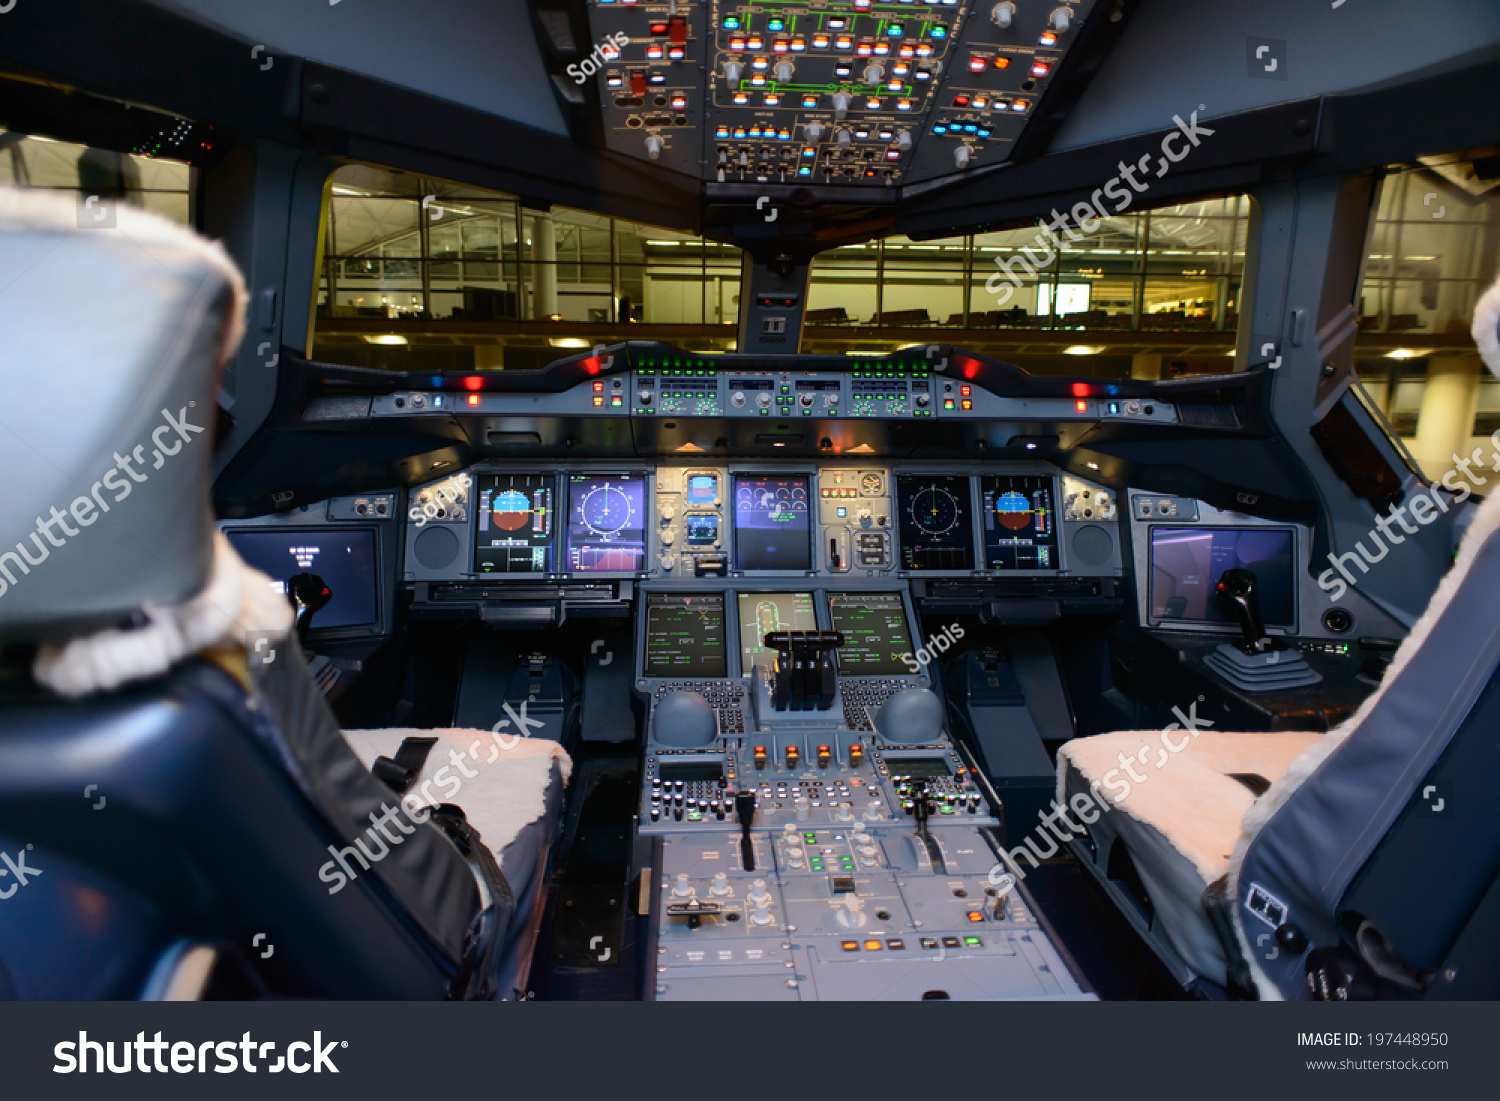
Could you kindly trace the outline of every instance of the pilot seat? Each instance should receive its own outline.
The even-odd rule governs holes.
[[[559,745],[507,730],[341,730],[308,671],[288,601],[214,532],[209,493],[219,372],[242,339],[247,296],[242,278],[222,249],[157,216],[120,204],[108,219],[82,219],[73,197],[0,190],[0,323],[7,335],[0,359],[9,383],[0,450],[9,485],[0,502],[0,888],[0,999],[171,999],[281,997],[360,999],[508,998],[523,993],[571,761]]]
[[[1164,731],[1122,731],[1069,741],[1059,752],[1057,800],[1067,803],[1072,850],[1098,877],[1186,986],[1264,999],[1471,998],[1495,988],[1497,965],[1491,947],[1500,928],[1500,822],[1489,812],[1497,763],[1494,734],[1500,719],[1500,623],[1493,597],[1500,584],[1500,496],[1492,495],[1475,511],[1451,568],[1392,660],[1377,690],[1344,722],[1328,732],[1218,732],[1195,705]],[[1499,282],[1479,303],[1473,333],[1488,367],[1500,375]],[[1024,872],[1025,849],[1011,851]]]

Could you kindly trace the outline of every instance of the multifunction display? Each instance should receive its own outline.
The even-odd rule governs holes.
[[[651,677],[678,678],[714,678],[727,676],[727,658],[724,597],[722,593],[698,594],[668,593],[650,593],[646,602],[646,654],[644,675]]]
[[[1216,583],[1227,569],[1246,569],[1255,575],[1258,603],[1264,624],[1295,629],[1294,580],[1294,543],[1292,530],[1271,528],[1190,528],[1152,527],[1150,534],[1149,558],[1151,618],[1216,623],[1230,620],[1215,594]]]
[[[378,620],[376,545],[374,532],[367,530],[324,529],[313,531],[230,530],[226,534],[231,546],[248,565],[270,577],[274,591],[285,594],[288,580],[299,574],[310,573],[321,579],[332,595],[327,605],[318,612],[313,623],[319,629],[374,625]]]
[[[566,567],[573,572],[627,573],[640,572],[644,567],[646,515],[644,475],[637,473],[603,475],[575,473],[569,476],[568,522],[566,532]]]
[[[477,479],[478,501],[474,567],[477,573],[545,573],[552,569],[555,479],[550,475],[530,474],[480,474]]]
[[[764,638],[769,633],[786,630],[809,631],[818,629],[811,592],[749,593],[741,592],[738,596],[738,604],[743,670],[747,673],[753,665],[774,666],[777,651],[764,645]]]
[[[884,676],[915,673],[919,667],[915,664],[903,599],[900,593],[831,593],[828,598],[833,629],[844,634],[844,643],[836,653],[840,670],[847,675],[871,675]]]
[[[980,481],[983,518],[985,564],[988,569],[1008,571],[1046,570],[1059,568],[1053,478],[1045,475],[982,475]]]
[[[897,480],[897,505],[902,569],[914,571],[954,572],[974,570],[974,548],[970,480],[968,476],[946,475],[898,475]]]

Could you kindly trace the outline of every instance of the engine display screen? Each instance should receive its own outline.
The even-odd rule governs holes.
[[[285,594],[287,580],[300,573],[311,573],[321,578],[332,594],[328,604],[313,615],[313,629],[366,626],[378,623],[377,574],[375,533],[367,529],[349,530],[333,529],[292,531],[230,530],[225,533],[232,547],[248,565],[270,577],[273,590]]]
[[[1149,536],[1150,612],[1153,619],[1215,623],[1236,622],[1222,609],[1214,588],[1225,570],[1238,567],[1255,574],[1258,603],[1264,624],[1296,629],[1294,593],[1294,543],[1292,530],[1260,528],[1153,527]]]
[[[844,642],[836,654],[841,672],[847,675],[888,675],[916,673],[919,669],[913,656],[909,630],[902,597],[899,593],[830,593],[829,602],[833,629],[844,634]]]
[[[812,594],[807,592],[753,593],[742,592],[737,595],[743,671],[747,672],[755,665],[774,666],[777,651],[764,645],[764,638],[767,633],[785,630],[810,631],[818,629]]]
[[[685,678],[713,678],[727,676],[727,657],[724,594],[650,593],[646,599],[646,653],[644,675],[650,677]]]
[[[805,571],[811,569],[811,514],[808,497],[808,480],[807,476],[739,475],[734,478],[735,515],[735,569],[752,571]]]
[[[547,474],[480,474],[477,479],[478,502],[474,562],[475,573],[544,573],[550,571],[555,526],[554,479]]]
[[[914,571],[968,571],[974,568],[974,547],[969,476],[943,475],[936,476],[904,474],[897,477],[897,505],[902,569]]]
[[[980,481],[986,568],[1005,571],[1048,570],[1059,568],[1053,477],[1043,475],[982,475]]]
[[[601,475],[576,473],[569,475],[568,521],[566,531],[566,569],[575,572],[633,573],[642,571],[645,565],[646,491],[644,476],[639,473]]]

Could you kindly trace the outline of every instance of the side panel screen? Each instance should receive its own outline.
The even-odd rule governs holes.
[[[735,569],[758,571],[805,571],[811,569],[811,515],[808,498],[808,478],[803,476],[739,475],[734,478],[735,513]]]
[[[569,508],[566,532],[566,569],[575,572],[633,573],[643,570],[645,555],[645,482],[642,474],[599,475],[576,473],[569,475]]]
[[[551,476],[534,474],[482,474],[477,478],[478,500],[474,570],[480,573],[544,573],[551,570],[555,514],[553,499],[556,484]]]
[[[1059,568],[1053,479],[1048,476],[982,475],[981,490],[986,568],[997,570],[1046,570]]]
[[[1234,621],[1222,611],[1214,589],[1224,571],[1233,568],[1247,569],[1255,575],[1258,602],[1265,624],[1295,629],[1293,533],[1285,529],[1180,528],[1154,527],[1150,535],[1150,615],[1156,619],[1219,623]]]
[[[901,595],[897,593],[831,593],[829,601],[833,629],[843,633],[845,640],[837,652],[840,671],[850,675],[880,675],[913,674],[921,670],[913,657],[908,624]]]
[[[305,571],[321,577],[332,594],[329,603],[314,616],[314,628],[369,626],[379,622],[375,533],[369,530],[333,530],[294,532],[229,530],[226,534],[231,545],[248,565],[268,575],[276,592],[285,593],[288,579]]]
[[[727,661],[724,596],[720,593],[697,595],[674,593],[651,593],[647,598],[645,677],[711,678],[727,676]]]
[[[974,550],[969,477],[965,476],[898,475],[897,480],[897,503],[902,569],[916,571],[967,571],[974,569]]]
[[[738,593],[738,604],[743,670],[748,672],[753,665],[774,666],[776,651],[763,645],[765,634],[782,630],[817,630],[817,623],[811,592],[753,593]]]

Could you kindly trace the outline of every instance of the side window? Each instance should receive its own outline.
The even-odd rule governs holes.
[[[1484,370],[1470,333],[1474,305],[1500,269],[1500,181],[1485,178],[1468,155],[1457,154],[1391,167],[1380,184],[1368,238],[1362,279],[1357,295],[1359,333],[1355,349],[1355,366],[1369,405],[1380,412],[1426,478],[1440,479],[1479,446],[1490,464],[1490,435],[1500,427],[1500,384]]]
[[[184,162],[140,152],[124,153],[32,135],[0,130],[0,182],[19,187],[76,194],[83,202],[94,195],[103,200],[123,200],[164,215],[184,224],[193,224],[194,167]]]

